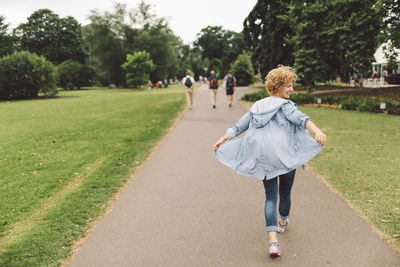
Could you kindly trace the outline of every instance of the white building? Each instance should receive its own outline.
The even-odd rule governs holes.
[[[385,57],[383,50],[383,46],[386,44],[382,44],[377,50],[374,54],[375,62],[372,63],[372,70],[373,72],[377,72],[381,74],[381,77],[384,76],[384,71],[388,70],[387,69],[388,61]],[[397,63],[397,68],[393,71],[397,74],[399,74],[400,72],[400,50],[396,59]]]

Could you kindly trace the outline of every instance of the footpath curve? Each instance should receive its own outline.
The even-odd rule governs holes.
[[[343,199],[333,193],[317,178],[307,171],[298,169],[293,189],[291,219],[287,232],[278,236],[282,250],[282,257],[271,260],[267,255],[268,243],[263,210],[265,198],[262,181],[238,175],[214,159],[211,147],[216,141],[246,111],[235,101],[232,108],[228,107],[224,92],[220,89],[217,96],[217,109],[212,109],[206,85],[202,85],[195,93],[193,110],[187,110],[183,118],[165,141],[126,187],[108,214],[99,221],[96,227],[84,243],[70,260],[69,267],[112,266],[265,266],[272,264],[282,266],[400,266],[400,255],[381,239],[371,226],[356,214]],[[240,88],[235,95],[236,99],[253,89]]]

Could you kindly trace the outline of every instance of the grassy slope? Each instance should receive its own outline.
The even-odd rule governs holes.
[[[122,90],[90,90],[61,92],[61,98],[10,102],[0,102],[0,200],[0,266],[57,266],[68,256],[75,241],[81,238],[96,218],[102,214],[111,198],[129,178],[129,174],[146,159],[154,146],[165,134],[173,123],[185,104],[183,90],[174,88],[148,91]]]

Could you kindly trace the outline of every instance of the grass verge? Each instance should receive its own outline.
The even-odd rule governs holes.
[[[338,193],[348,200],[355,211],[378,229],[382,237],[387,240],[398,250],[400,250],[400,158],[398,154],[400,143],[400,117],[391,115],[375,114],[351,111],[326,109],[300,106],[299,108],[305,113],[327,134],[328,142],[325,150],[308,163],[312,171],[321,177]],[[251,102],[242,101],[245,107],[250,108]]]
[[[64,91],[56,98],[24,101],[0,102],[0,174],[0,203],[0,266],[58,266],[70,254],[74,242],[83,237],[92,224],[106,209],[113,196],[126,183],[134,169],[143,162],[157,143],[168,131],[185,105],[184,87],[173,87],[166,89],[146,90],[110,89]]]

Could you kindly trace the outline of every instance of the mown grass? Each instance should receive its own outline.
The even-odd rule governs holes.
[[[0,207],[0,266],[58,266],[70,254],[74,242],[83,237],[96,219],[104,212],[112,198],[130,177],[131,173],[144,161],[158,141],[165,135],[185,105],[184,88],[175,86],[167,89],[150,90],[106,89],[71,91],[61,92],[58,98],[23,101],[0,102]]]
[[[374,114],[360,112],[340,110],[323,109],[308,107],[300,107],[301,110],[312,118],[328,136],[328,144],[325,150],[308,163],[314,172],[319,174],[338,192],[349,201],[358,214],[364,217],[380,231],[383,237],[393,244],[396,248],[400,250],[400,159],[399,155],[400,147],[400,117],[392,115]]]
[[[383,237],[400,251],[400,159],[399,155],[400,147],[400,116],[378,114],[341,110],[326,109],[300,106],[300,110],[309,115],[312,119],[327,135],[327,145],[324,151],[308,163],[312,171],[324,179],[333,190],[348,200],[357,213],[363,217],[378,229]],[[249,109],[252,103],[243,101],[244,105]]]

